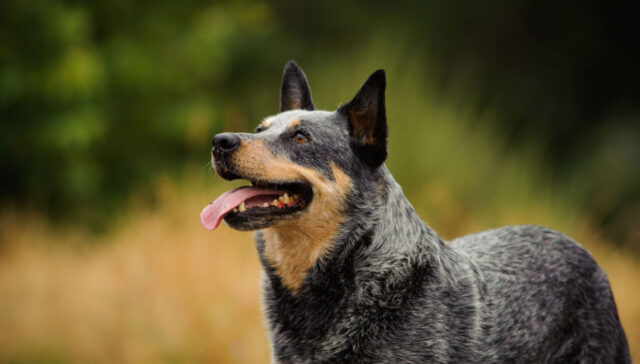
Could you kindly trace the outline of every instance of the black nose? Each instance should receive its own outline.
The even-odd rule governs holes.
[[[214,148],[226,153],[230,152],[236,149],[241,143],[241,139],[236,135],[232,133],[222,133],[216,135],[213,139],[213,146]]]

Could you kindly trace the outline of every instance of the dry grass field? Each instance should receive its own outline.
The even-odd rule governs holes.
[[[0,218],[0,362],[19,363],[163,363],[199,362],[220,363],[268,363],[270,357],[267,337],[260,310],[260,269],[251,234],[233,231],[225,226],[212,233],[200,228],[198,214],[205,203],[222,190],[204,187],[198,183],[178,185],[162,179],[156,186],[158,204],[152,208],[133,202],[112,230],[99,236],[76,230],[64,231],[46,224],[37,217],[5,211]],[[623,252],[606,249],[595,233],[577,225],[569,233],[589,248],[609,274],[621,316],[635,358],[640,358],[640,295],[638,291],[640,268],[638,261]],[[455,229],[445,221],[453,221],[454,208],[442,220],[431,225],[448,238],[476,227],[472,220]],[[505,224],[517,222],[517,214],[503,218]]]

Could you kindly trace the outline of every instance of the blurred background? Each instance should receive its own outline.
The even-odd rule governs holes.
[[[269,362],[269,347],[260,309],[259,265],[250,234],[236,232],[224,226],[211,234],[199,226],[199,211],[220,193],[239,183],[224,183],[211,171],[209,150],[212,136],[221,131],[251,131],[266,116],[278,112],[280,77],[285,62],[293,58],[303,67],[310,81],[316,107],[331,110],[350,99],[373,70],[386,68],[390,155],[387,164],[424,220],[446,239],[505,224],[539,223],[567,233],[587,247],[608,273],[635,359],[640,358],[640,177],[640,51],[633,30],[638,26],[632,11],[617,4],[594,1],[456,1],[408,3],[373,1],[294,3],[286,1],[122,1],[3,0],[0,9],[0,362],[23,363]]]

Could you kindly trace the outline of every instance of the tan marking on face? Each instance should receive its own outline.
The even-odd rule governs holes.
[[[294,127],[300,125],[300,119],[295,118],[297,119],[292,120],[288,125],[289,128],[293,128]]]
[[[273,120],[273,118],[269,118],[265,119],[262,123],[262,127],[267,128],[272,124]]]
[[[262,140],[243,143],[235,153],[233,162],[239,172],[251,178],[267,180],[301,180],[309,182],[313,189],[314,196],[310,206],[295,218],[283,220],[268,228],[264,229],[262,234],[265,244],[264,254],[267,261],[273,267],[285,286],[294,293],[299,290],[309,269],[329,252],[340,227],[344,220],[344,202],[352,184],[352,179],[333,163],[329,164],[335,180],[330,180],[314,169],[301,166],[285,159],[273,156]]]

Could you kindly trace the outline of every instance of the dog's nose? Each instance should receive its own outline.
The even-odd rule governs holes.
[[[227,153],[232,151],[236,149],[240,145],[241,139],[236,135],[232,133],[222,133],[216,135],[213,139],[213,145],[214,149],[218,149],[222,152]]]

